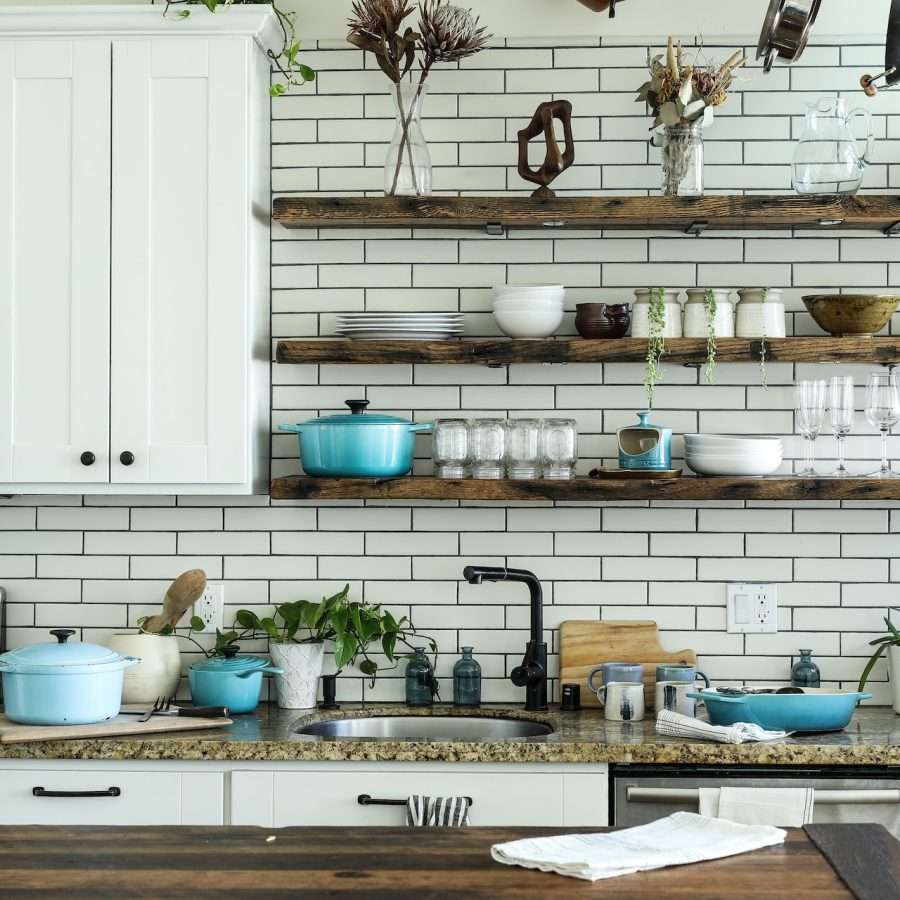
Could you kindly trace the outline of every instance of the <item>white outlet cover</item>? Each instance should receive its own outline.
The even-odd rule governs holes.
[[[731,633],[777,633],[777,585],[773,583],[733,583],[727,585],[727,631]]]
[[[202,633],[213,633],[224,628],[224,598],[225,586],[223,582],[208,582],[204,592],[194,605],[192,615],[203,619],[205,626]]]

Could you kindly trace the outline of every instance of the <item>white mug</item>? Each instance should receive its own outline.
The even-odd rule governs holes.
[[[610,682],[597,690],[598,699],[603,706],[605,719],[610,721],[633,722],[642,721],[645,712],[644,693],[644,688],[643,684],[620,682]]]
[[[655,690],[655,708],[657,712],[664,709],[673,711],[691,717],[695,716],[695,700],[686,695],[697,690],[697,685],[692,682],[661,681],[656,683]]]

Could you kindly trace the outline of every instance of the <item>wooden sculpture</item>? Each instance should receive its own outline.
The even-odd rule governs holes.
[[[518,173],[525,180],[541,186],[531,195],[537,198],[551,198],[557,195],[548,187],[559,175],[573,164],[575,157],[571,118],[572,114],[572,105],[567,99],[540,103],[529,125],[518,132],[519,153],[518,166]],[[528,164],[529,141],[543,133],[547,148],[544,163],[537,169],[532,169]],[[565,145],[565,152],[561,151],[554,132],[554,119],[559,119],[563,126]]]

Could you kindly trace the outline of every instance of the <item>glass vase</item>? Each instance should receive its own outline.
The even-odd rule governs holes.
[[[800,649],[800,659],[792,666],[791,681],[792,687],[809,687],[816,688],[820,687],[821,678],[819,668],[812,660],[812,650],[808,649]]]
[[[473,647],[462,647],[463,656],[455,663],[453,671],[454,687],[454,706],[481,706],[481,678],[482,672],[480,664],[473,658]]]
[[[385,195],[390,196],[425,196],[430,194],[432,189],[432,164],[430,154],[421,126],[421,113],[423,101],[427,90],[426,86],[406,83],[395,85],[393,93],[395,105],[396,126],[388,149],[385,167]]]
[[[677,196],[686,197],[703,195],[703,148],[702,127],[700,123],[665,126],[661,142],[662,160],[662,191],[665,196]]]
[[[424,648],[415,648],[414,656],[410,660],[405,670],[406,702],[408,706],[433,706],[434,681],[433,670]]]

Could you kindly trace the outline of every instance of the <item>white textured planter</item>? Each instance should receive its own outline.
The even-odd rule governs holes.
[[[282,669],[284,674],[275,676],[278,707],[289,709],[308,709],[316,706],[319,679],[322,673],[324,654],[324,643],[279,643],[271,642],[270,653],[274,665]]]
[[[900,714],[900,646],[891,646],[888,648],[889,670],[889,675],[892,691],[893,705],[893,709],[896,714]]]
[[[181,677],[181,657],[178,637],[129,632],[113,634],[106,642],[107,646],[125,656],[133,656],[142,660],[139,664],[125,670],[122,703],[152,703],[159,697],[175,697]]]

